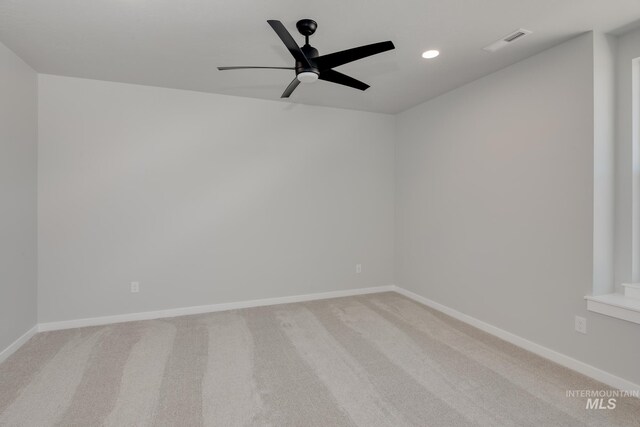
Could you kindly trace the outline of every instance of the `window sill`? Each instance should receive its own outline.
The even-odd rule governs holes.
[[[585,296],[587,303],[587,309],[590,311],[624,320],[635,323],[640,324],[640,299],[634,298],[617,293],[595,296]]]

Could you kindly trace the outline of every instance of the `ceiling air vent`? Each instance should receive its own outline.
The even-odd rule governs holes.
[[[490,52],[494,52],[509,45],[517,40],[519,40],[532,33],[531,31],[524,29],[518,29],[512,33],[493,43],[483,48],[486,51]]]

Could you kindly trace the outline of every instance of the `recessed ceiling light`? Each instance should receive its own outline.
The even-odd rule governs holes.
[[[427,50],[429,51],[425,51],[422,55],[423,58],[428,59],[436,58],[441,53],[437,50]]]

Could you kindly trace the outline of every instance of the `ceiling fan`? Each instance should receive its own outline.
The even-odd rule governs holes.
[[[280,98],[288,98],[301,82],[306,83],[314,82],[319,79],[347,86],[364,91],[371,86],[356,79],[334,70],[333,68],[354,61],[390,50],[395,48],[391,40],[358,47],[320,56],[317,50],[309,44],[309,36],[313,35],[317,28],[317,23],[310,19],[304,19],[297,22],[296,26],[298,30],[305,38],[305,44],[300,48],[291,35],[280,21],[271,19],[267,21],[285,45],[295,60],[295,67],[244,66],[218,67],[218,70],[255,69],[272,69],[295,70],[296,76],[283,93]]]

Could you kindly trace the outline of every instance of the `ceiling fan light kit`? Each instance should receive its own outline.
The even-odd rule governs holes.
[[[318,50],[309,44],[309,37],[314,34],[317,28],[317,23],[310,19],[302,19],[295,24],[299,33],[305,37],[305,42],[304,46],[298,46],[294,39],[281,22],[276,20],[267,20],[268,23],[276,33],[287,48],[295,60],[295,67],[242,66],[217,67],[221,71],[240,69],[282,69],[295,71],[296,76],[282,94],[280,98],[288,98],[300,83],[311,83],[317,81],[318,79],[350,87],[364,91],[369,88],[367,84],[334,70],[333,68],[370,56],[378,54],[395,48],[391,41],[387,41],[358,47],[320,56]]]
[[[299,73],[298,73],[296,77],[302,83],[312,83],[318,80],[319,75],[316,73],[312,71],[303,71]]]

